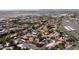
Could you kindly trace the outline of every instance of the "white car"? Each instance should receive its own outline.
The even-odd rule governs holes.
[[[68,31],[71,31],[71,29],[70,29],[66,26],[63,27]]]
[[[73,31],[76,30],[70,26],[67,27]]]
[[[69,22],[69,20],[66,20],[66,22]]]
[[[1,29],[0,27],[0,32],[1,34],[5,32],[5,29]]]

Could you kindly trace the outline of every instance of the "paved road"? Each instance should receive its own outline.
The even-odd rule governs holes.
[[[26,42],[22,44],[19,44],[16,46],[23,47],[29,48],[35,50],[40,50],[42,49],[33,44],[29,43],[26,43]]]

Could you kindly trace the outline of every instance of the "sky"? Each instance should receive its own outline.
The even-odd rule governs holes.
[[[77,0],[0,0],[0,10],[10,10],[23,9],[79,9],[79,1]]]

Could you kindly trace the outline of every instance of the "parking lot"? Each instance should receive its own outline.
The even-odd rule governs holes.
[[[70,30],[70,31],[75,37],[79,35],[79,25],[78,21],[74,20],[74,21],[69,20],[71,21],[68,20],[68,23],[66,19],[63,19],[62,24],[67,27],[70,27],[75,30]]]

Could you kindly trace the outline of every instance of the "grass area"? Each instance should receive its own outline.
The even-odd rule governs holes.
[[[10,42],[11,40],[9,36],[9,35],[5,36],[0,37],[0,42],[1,44],[5,44],[6,42]]]
[[[75,37],[78,39],[79,41],[79,35]]]
[[[77,44],[74,50],[79,50],[79,44]]]

